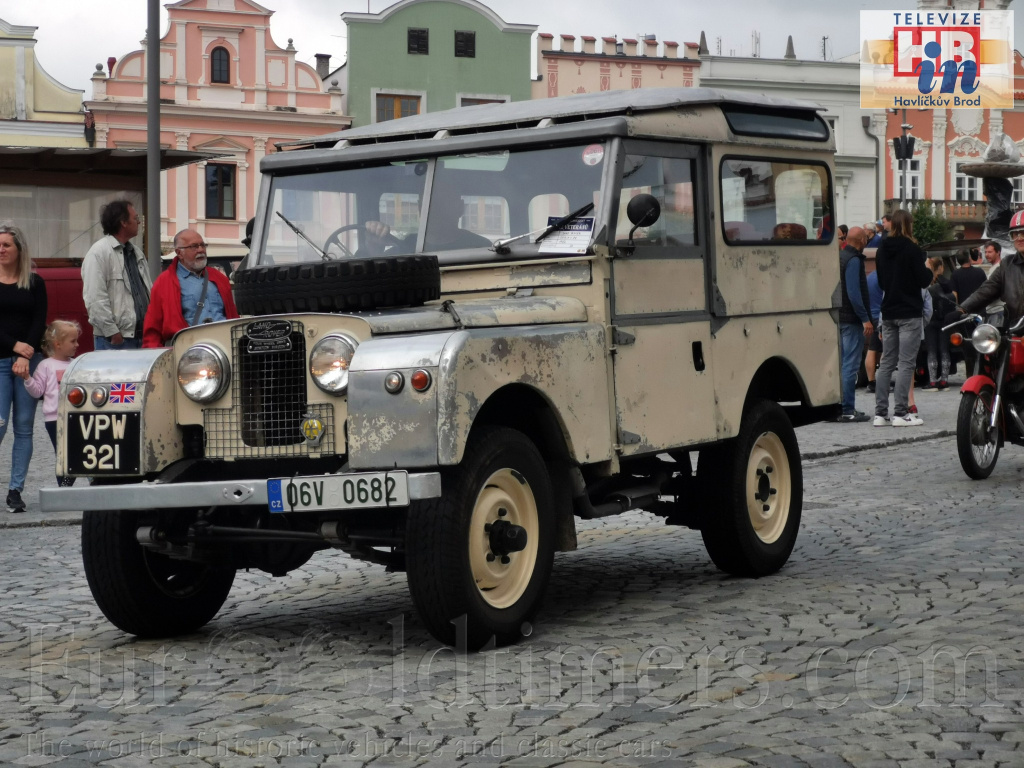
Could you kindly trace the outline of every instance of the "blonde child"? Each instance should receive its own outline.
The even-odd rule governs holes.
[[[62,378],[78,348],[81,329],[77,322],[66,320],[56,320],[47,327],[43,335],[42,347],[48,357],[39,364],[30,376],[26,370],[22,375],[26,391],[35,398],[43,398],[44,425],[56,451],[56,422],[58,415],[59,387]],[[57,475],[58,486],[66,487],[73,485],[75,479]]]

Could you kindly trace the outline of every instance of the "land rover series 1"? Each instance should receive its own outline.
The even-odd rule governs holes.
[[[146,637],[192,632],[222,607],[238,569],[255,568],[283,576],[321,550],[335,549],[406,573],[415,609],[435,638],[473,648],[517,640],[539,608],[556,552],[576,549],[576,521],[639,509],[699,531],[714,564],[732,574],[763,577],[784,566],[796,542],[802,507],[802,470],[794,427],[839,414],[838,328],[832,311],[839,264],[833,239],[833,138],[812,104],[702,89],[650,89],[471,107],[395,120],[327,136],[262,160],[263,179],[250,259],[233,277],[241,319],[183,329],[167,349],[83,354],[68,370],[61,385],[58,472],[92,481],[41,493],[44,509],[83,509],[82,550],[88,583],[102,612],[123,631]]]

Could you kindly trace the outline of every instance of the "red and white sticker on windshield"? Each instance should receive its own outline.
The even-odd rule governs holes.
[[[595,166],[602,162],[604,155],[604,147],[600,144],[591,144],[584,149],[582,155],[582,159],[585,164],[589,166]]]

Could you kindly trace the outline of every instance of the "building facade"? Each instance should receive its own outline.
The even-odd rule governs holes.
[[[700,83],[701,62],[697,56],[697,43],[685,43],[682,47],[674,41],[663,41],[659,55],[659,41],[652,35],[639,40],[630,38],[603,37],[581,36],[578,50],[574,35],[561,34],[559,48],[554,48],[554,34],[539,33],[536,63],[538,78],[532,85],[532,98],[547,98],[572,94],[651,87],[697,87]]]
[[[245,252],[240,243],[247,220],[254,214],[259,185],[259,162],[275,145],[343,129],[351,122],[342,113],[341,90],[322,81],[315,68],[296,60],[296,50],[290,38],[285,48],[274,43],[269,21],[273,12],[248,0],[184,0],[168,6],[169,26],[160,43],[161,145],[165,147],[220,153],[218,160],[184,166],[162,174],[160,233],[166,252],[176,231],[191,227],[202,235],[213,255]],[[92,79],[93,93],[86,105],[95,118],[98,147],[145,148],[149,89],[146,79],[146,46],[110,61],[109,73],[99,65]]]
[[[35,33],[38,27],[13,25],[0,18],[0,145],[12,146],[87,147],[82,100],[83,92],[63,85],[47,74],[35,56]]]
[[[343,65],[323,78],[329,82],[336,79],[345,97],[342,108],[350,116],[354,127],[410,115],[490,102],[529,100],[531,37],[536,25],[510,24],[477,0],[402,0],[379,13],[342,13],[348,32],[348,57]]]

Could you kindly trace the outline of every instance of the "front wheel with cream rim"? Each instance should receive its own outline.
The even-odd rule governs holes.
[[[758,399],[745,408],[738,435],[723,445],[701,451],[698,461],[698,476],[707,491],[702,499],[701,530],[706,549],[716,565],[728,573],[746,576],[763,576],[777,571],[786,563],[796,541],[802,509],[802,474],[799,451],[794,430],[786,414],[777,403]]]
[[[510,643],[531,631],[530,622],[538,609],[552,568],[554,545],[553,491],[543,458],[529,439],[516,430],[484,426],[473,433],[460,466],[444,476],[442,498],[413,504],[408,513],[406,545],[407,572],[410,590],[418,613],[430,632],[444,643],[478,649],[493,639],[498,644]]]

